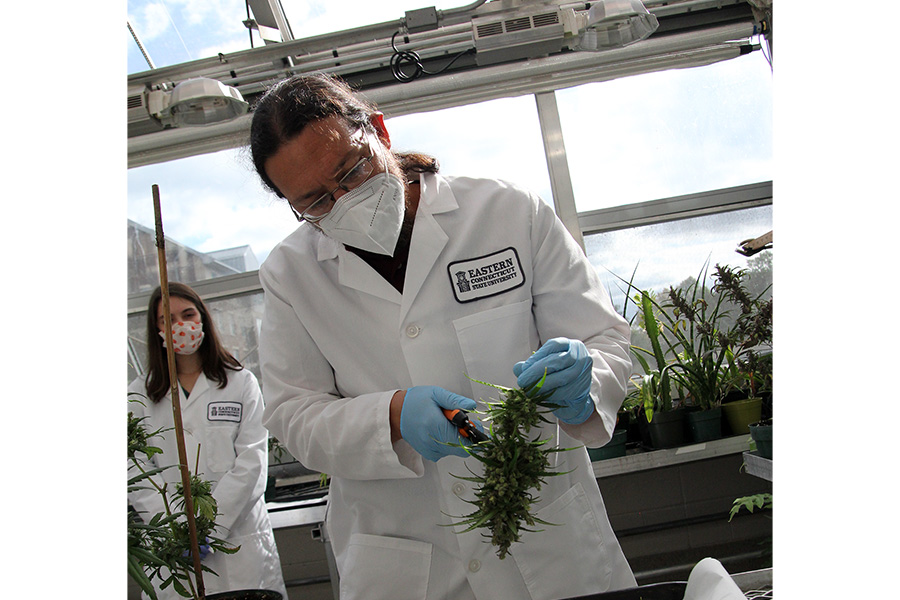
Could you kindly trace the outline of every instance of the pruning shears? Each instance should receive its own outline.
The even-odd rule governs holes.
[[[458,428],[460,435],[472,440],[475,444],[490,440],[489,436],[477,428],[468,417],[465,411],[458,409],[442,409],[444,414],[450,422]]]

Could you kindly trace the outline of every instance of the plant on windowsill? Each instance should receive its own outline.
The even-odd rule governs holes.
[[[773,419],[769,418],[749,425],[750,435],[755,445],[757,454],[764,459],[772,460],[773,456]]]
[[[644,375],[631,378],[635,388],[626,400],[637,399],[640,426],[646,427],[650,445],[655,448],[665,448],[679,446],[684,442],[683,427],[684,409],[680,402],[673,399],[673,390],[678,398],[683,397],[683,392],[677,385],[677,381],[668,374],[666,353],[660,341],[665,341],[657,314],[660,310],[660,306],[650,291],[640,290],[633,299],[639,310],[636,316],[640,326],[647,335],[650,342],[650,350],[636,345],[631,346],[632,354],[641,366]],[[630,292],[632,285],[628,282]]]
[[[692,408],[687,417],[693,440],[697,443],[721,438],[721,401],[736,384],[741,375],[732,367],[736,360],[734,337],[728,327],[729,313],[726,295],[718,292],[716,284],[708,288],[708,261],[696,279],[683,288],[669,287],[668,301],[661,313],[666,320],[664,327],[670,352],[674,357],[667,366],[673,377],[686,391],[687,404]],[[723,268],[716,265],[717,274]]]
[[[723,403],[726,416],[733,433],[740,434],[749,432],[749,424],[761,420],[764,395],[770,400],[772,396],[773,298],[763,299],[769,287],[754,297],[749,294],[745,286],[746,270],[716,266],[717,290],[739,309],[739,313],[729,333],[731,342],[735,350],[730,358],[730,368],[738,374],[736,387],[747,399]]]
[[[708,287],[708,260],[696,279],[679,288],[669,287],[665,303],[656,299],[650,291],[640,290],[632,298],[630,290],[635,289],[629,280],[626,297],[638,307],[639,323],[650,339],[651,350],[633,344],[632,352],[645,373],[635,384],[642,399],[647,421],[652,423],[654,412],[672,410],[671,390],[679,390],[685,405],[695,409],[687,414],[697,442],[721,437],[721,403],[731,389],[766,379],[760,369],[765,365],[757,349],[771,343],[772,300],[762,301],[765,290],[756,297],[750,297],[744,286],[746,271],[716,264],[712,287]],[[704,420],[711,429],[701,427]],[[655,368],[651,367],[650,359],[655,362]]]
[[[626,439],[626,444],[636,444],[641,442],[639,417],[641,417],[641,401],[639,395],[635,387],[626,397],[622,405],[617,413],[617,420],[616,429],[623,429],[627,432]]]

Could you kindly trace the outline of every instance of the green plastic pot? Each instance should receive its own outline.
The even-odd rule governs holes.
[[[698,410],[688,411],[685,417],[692,441],[699,443],[719,439],[722,437],[722,410],[720,406],[706,410]]]
[[[615,430],[611,439],[606,445],[598,448],[588,448],[588,453],[592,462],[600,460],[622,457],[626,455],[626,443],[628,432],[625,428]]]
[[[773,441],[772,432],[772,424],[754,423],[749,425],[750,434],[756,445],[757,451],[761,457],[771,460],[772,458]]]
[[[749,424],[760,421],[761,415],[762,402],[761,398],[749,398],[747,399],[734,401],[722,404],[721,406],[728,424],[733,435],[749,434]]]
[[[648,425],[651,443],[652,447],[659,449],[678,447],[684,445],[685,438],[684,433],[684,419],[685,411],[682,407],[668,411],[656,411],[653,413],[652,420]]]

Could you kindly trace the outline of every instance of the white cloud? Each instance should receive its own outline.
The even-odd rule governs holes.
[[[207,57],[216,56],[220,53],[226,54],[249,49],[249,34],[245,32],[242,34],[238,34],[228,39],[217,40],[214,44],[209,45],[199,49],[198,52],[198,57]],[[254,44],[258,43],[258,39],[254,37]]]
[[[370,0],[347,0],[336,4],[330,0],[322,1],[282,0],[282,5],[291,25],[295,38],[301,38],[366,26],[370,24],[390,21],[402,18],[408,8],[408,3],[404,0],[383,0],[375,3]]]
[[[236,15],[246,15],[245,1],[241,0],[217,0],[213,2],[206,0],[154,0],[165,4],[175,21],[179,23],[179,27],[201,27],[214,35],[220,28],[222,24],[232,25]]]
[[[220,52],[229,52],[248,49],[250,45],[247,30],[242,22],[247,17],[244,1],[234,0],[211,2],[207,0],[129,0],[129,18],[143,44],[157,67],[167,66],[191,60],[213,56]],[[145,69],[145,65],[135,52],[134,44],[129,44],[129,72]]]
[[[590,210],[772,179],[773,174],[771,116],[771,74],[762,56],[758,54],[704,67],[660,72],[583,86],[557,92],[572,178],[579,210]]]
[[[441,164],[441,172],[445,174],[504,179],[518,183],[541,195],[546,200],[551,201],[549,176],[544,155],[539,124],[533,96],[523,96],[515,98],[505,98],[473,105],[387,119],[387,124],[395,150],[418,150],[435,156]]]
[[[160,191],[164,232],[168,238],[203,252],[207,252],[249,244],[261,262],[273,247],[295,228],[297,223],[282,201],[265,191],[242,149],[219,152],[130,170],[128,181],[128,218],[148,227],[154,227],[151,185],[158,184]]]
[[[143,5],[135,16],[129,15],[129,19],[132,25],[142,42],[148,42],[158,38],[170,29],[171,23],[166,9],[162,4],[154,2]]]

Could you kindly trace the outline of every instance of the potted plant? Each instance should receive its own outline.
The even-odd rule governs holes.
[[[708,262],[703,265],[699,276],[682,287],[669,287],[668,302],[660,313],[665,317],[666,339],[673,357],[667,366],[673,377],[686,392],[686,401],[691,408],[686,417],[693,440],[699,442],[721,438],[721,401],[738,379],[728,367],[733,363],[733,351],[731,341],[725,332],[729,312],[725,296],[708,287]]]
[[[162,496],[164,511],[153,516],[145,523],[150,529],[142,529],[144,516],[129,514],[129,572],[143,590],[156,599],[151,580],[157,577],[164,580],[160,590],[170,586],[182,597],[206,598],[203,571],[214,572],[202,562],[203,547],[228,554],[239,551],[239,547],[231,547],[222,540],[213,537],[217,507],[210,482],[200,479],[197,466],[192,476],[187,465],[185,442],[177,380],[169,298],[169,288],[159,189],[154,183],[152,190],[154,209],[160,285],[162,301],[160,307],[164,316],[164,333],[171,391],[174,426],[181,483],[176,486],[174,502],[170,502],[165,482],[161,485],[152,479],[166,469],[145,469],[137,455],[141,453],[148,459],[162,451],[147,444],[149,436],[162,434],[161,430],[149,434],[143,424],[144,418],[137,418],[129,411],[129,473],[134,468],[137,472],[128,481],[129,491],[139,489],[147,482]],[[267,590],[238,590],[213,594],[207,597],[221,600],[281,600],[281,593]]]
[[[772,418],[769,418],[749,425],[750,434],[756,446],[757,453],[763,458],[771,460],[773,456],[773,447]]]
[[[642,367],[644,375],[637,378],[632,378],[640,402],[642,419],[645,421],[651,445],[656,448],[667,448],[682,445],[684,441],[683,428],[684,411],[682,407],[676,405],[672,397],[673,382],[668,373],[668,364],[660,340],[666,340],[656,315],[662,312],[659,305],[653,298],[650,292],[641,290],[634,300],[639,307],[639,322],[649,338],[651,349],[646,349],[632,344],[632,353]],[[655,367],[651,366],[649,360],[653,360]]]
[[[713,285],[708,288],[708,262],[703,265],[698,277],[678,287],[669,287],[668,300],[663,304],[648,291],[640,291],[632,300],[639,308],[640,322],[650,341],[651,350],[632,345],[633,352],[645,374],[636,384],[643,399],[648,422],[652,422],[653,411],[671,411],[674,405],[671,399],[672,390],[677,390],[688,410],[686,417],[695,441],[705,441],[721,437],[721,403],[728,393],[745,382],[751,384],[766,380],[761,368],[764,362],[756,348],[763,344],[771,344],[771,299],[763,303],[761,294],[753,299],[742,285],[746,271],[716,264]],[[629,293],[633,286],[628,281]]]
[[[744,398],[722,404],[727,421],[734,435],[749,433],[749,424],[761,420],[764,395],[771,400],[772,392],[772,332],[773,298],[764,299],[769,286],[753,297],[746,288],[747,271],[716,265],[716,289],[734,305],[739,308],[739,312],[728,334],[728,341],[735,350],[729,358],[732,370],[737,374],[738,388]]]
[[[626,403],[621,407],[617,413],[616,424],[610,440],[602,446],[598,447],[588,447],[587,449],[591,462],[595,461],[622,457],[626,455],[626,445],[629,437],[630,415],[630,410],[637,401],[626,397]]]
[[[635,389],[633,392],[628,394],[617,414],[617,421],[616,428],[626,430],[626,445],[639,445],[641,442],[639,417],[640,418],[641,401]]]
[[[180,483],[173,492],[156,476],[175,465],[149,469],[145,461],[162,452],[161,448],[151,445],[151,438],[165,433],[161,430],[149,432],[143,422],[147,417],[138,418],[128,411],[128,453],[129,469],[128,492],[152,486],[162,498],[165,511],[151,516],[139,515],[130,508],[128,518],[128,574],[150,598],[157,599],[152,581],[159,581],[161,590],[171,586],[179,595],[190,598],[201,597],[192,574],[194,570],[191,555],[191,545],[185,511],[185,491]],[[198,538],[204,540],[211,550],[231,554],[240,550],[213,535],[216,526],[217,504],[211,492],[212,485],[194,473],[191,477],[189,493],[192,497]],[[209,567],[202,565],[203,570],[215,574]]]
[[[759,421],[762,417],[762,409],[763,401],[761,396],[757,394],[755,387],[752,383],[755,373],[741,370],[735,367],[742,382],[726,399],[722,405],[724,417],[729,429],[733,435],[747,434],[751,423]]]

